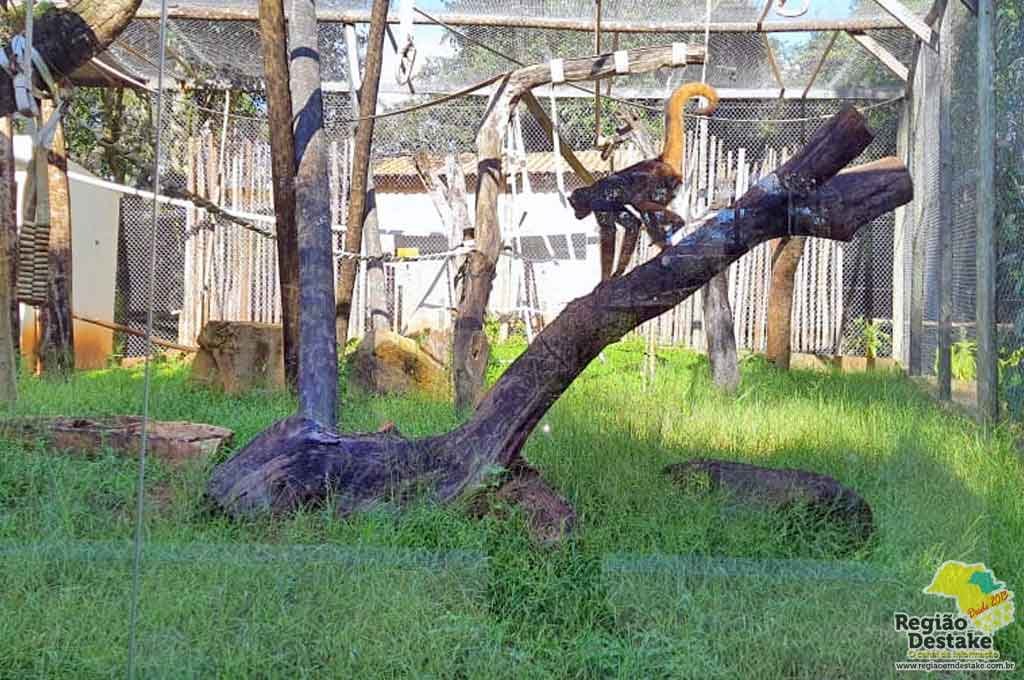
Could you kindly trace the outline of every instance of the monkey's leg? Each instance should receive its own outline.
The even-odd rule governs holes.
[[[594,212],[599,228],[600,263],[601,267],[601,281],[605,281],[611,278],[615,255],[616,225],[614,213],[606,212]]]
[[[641,228],[641,222],[632,213],[627,210],[623,210],[618,216],[618,220],[623,227],[624,231],[623,239],[618,256],[618,263],[612,275],[614,277],[623,274],[637,247]]]
[[[651,202],[642,202],[636,206],[644,217],[644,226],[653,243],[664,249],[668,244],[669,239],[677,232],[685,228],[685,220],[675,212],[663,205]]]

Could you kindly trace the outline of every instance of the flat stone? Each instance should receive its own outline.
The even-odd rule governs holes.
[[[99,418],[39,417],[11,419],[0,423],[0,436],[31,443],[41,440],[50,448],[69,454],[97,454],[108,448],[121,456],[137,457],[141,447],[142,418],[138,416],[115,416]],[[150,421],[147,428],[147,454],[173,465],[179,465],[191,460],[205,459],[213,454],[222,446],[230,446],[234,431],[218,426],[178,421]]]
[[[350,382],[365,391],[375,394],[401,394],[424,393],[441,398],[447,397],[450,391],[447,373],[442,363],[435,359],[414,340],[389,331],[374,331],[366,334],[349,360],[351,364]]]

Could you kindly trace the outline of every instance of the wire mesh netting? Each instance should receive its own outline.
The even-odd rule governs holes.
[[[940,559],[1005,560],[988,529],[1010,515],[991,504],[1002,478],[988,439],[967,423],[932,408],[900,377],[781,374],[751,363],[740,396],[724,400],[705,387],[706,367],[689,352],[650,352],[663,379],[642,381],[636,376],[637,342],[610,346],[540,422],[525,454],[579,514],[565,547],[538,549],[518,514],[470,518],[463,503],[387,502],[340,520],[331,501],[277,517],[229,521],[207,507],[210,470],[276,421],[294,413],[294,401],[281,389],[229,396],[186,383],[185,363],[157,366],[152,416],[162,420],[199,420],[235,428],[235,443],[199,463],[156,460],[149,470],[108,450],[93,458],[57,456],[34,442],[0,455],[0,564],[5,570],[0,677],[104,677],[123,664],[129,581],[141,573],[137,666],[144,677],[561,677],[879,677],[907,655],[907,636],[893,631],[893,611],[930,612],[950,604],[922,592]],[[847,31],[753,32],[710,30],[707,79],[725,95],[713,118],[686,118],[686,187],[673,207],[693,226],[779,166],[845,104],[864,110],[876,138],[854,165],[892,155],[908,158],[916,192],[913,203],[864,227],[849,244],[809,238],[795,278],[792,339],[794,352],[888,356],[932,372],[943,281],[939,234],[941,180],[953,179],[953,323],[966,342],[974,337],[977,140],[958,134],[952,167],[943,169],[937,148],[941,62],[875,2],[813,3],[805,21],[863,20],[866,36],[912,70],[913,94]],[[208,320],[281,321],[269,137],[254,0],[195,0],[172,9],[169,69],[176,82],[165,94],[159,179],[165,198],[152,222],[154,96],[134,91],[121,103],[106,89],[81,86],[74,91],[77,161],[121,186],[116,321],[141,331],[152,308],[157,337],[193,347]],[[449,182],[456,166],[466,178],[469,215],[476,201],[476,131],[487,110],[489,88],[448,102],[376,120],[371,166],[382,251],[411,259],[386,262],[383,295],[392,326],[405,333],[451,325],[458,287],[451,214],[431,193],[419,154]],[[502,166],[507,175],[498,209],[503,247],[488,311],[531,335],[599,280],[599,245],[593,217],[578,221],[564,199],[584,182],[558,153],[542,125],[522,107],[508,122]],[[426,0],[419,8],[455,20],[461,36],[425,22],[414,29],[420,64],[410,86],[395,81],[393,51],[385,57],[380,113],[419,104],[517,65],[594,52],[594,31],[502,26],[525,18],[593,24],[594,0]],[[537,88],[536,96],[589,173],[600,178],[641,158],[640,136],[661,144],[663,100],[679,83],[703,78],[700,66],[604,81],[596,105],[593,83]],[[665,465],[704,456],[828,473],[870,502],[876,534],[856,546],[842,527],[799,509],[768,512],[673,487],[664,476]],[[336,255],[342,258],[354,151],[347,20],[362,52],[369,1],[320,0],[329,197]],[[30,381],[23,408],[84,418],[140,411],[140,370],[77,374],[69,386]],[[431,437],[460,423],[446,400],[362,396],[351,390],[341,404],[340,432],[370,432],[392,417],[409,438]],[[689,24],[673,32],[604,32],[602,50],[703,41],[706,4],[605,0],[603,21]],[[728,268],[729,293],[739,348],[765,349],[772,246],[765,243]],[[149,86],[156,82],[157,21],[136,19],[107,55],[111,64]],[[661,344],[704,348],[700,292],[638,331]],[[949,3],[956,56],[955,91],[974,92],[973,21],[962,3]],[[1019,270],[1008,263],[999,270],[999,313],[1005,351],[1020,345],[1009,325],[1024,326]],[[762,0],[711,2],[714,22],[757,25]],[[355,336],[370,329],[368,267],[359,264],[352,318]],[[129,568],[136,474],[144,554],[140,573]],[[953,109],[957,130],[977,129],[970,94]],[[602,155],[628,112],[639,121],[632,138]],[[182,7],[237,18],[217,21],[173,16]],[[149,251],[157,238],[154,298],[148,299]],[[142,355],[143,339],[128,335],[124,353]],[[646,237],[632,263],[655,254]],[[903,0],[920,17],[932,2]],[[1022,246],[1005,239],[1001,255],[1013,256]],[[160,3],[144,0],[150,18]]]
[[[589,291],[599,279],[596,228],[590,221],[577,222],[560,195],[558,174],[562,173],[566,193],[583,184],[555,155],[544,129],[529,116],[516,114],[512,125],[510,163],[521,162],[527,173],[514,173],[500,212],[504,239],[515,252],[500,269],[490,309],[499,316],[527,310],[537,323],[555,316],[571,299]],[[186,207],[169,207],[164,210],[167,227],[161,230],[158,313],[160,336],[191,345],[206,319],[277,321],[280,315],[272,240],[224,218]],[[426,150],[440,163],[439,148],[455,154],[468,177],[471,206],[475,180],[473,125],[483,114],[486,99],[474,96],[405,116],[380,119],[375,133],[374,170],[383,250],[412,249],[421,257],[446,253],[453,247],[450,232],[417,171],[412,155]],[[893,219],[885,216],[866,228],[851,244],[812,243],[800,271],[794,337],[796,351],[862,353],[857,329],[862,318],[892,319]],[[268,138],[265,120],[253,115],[224,115],[176,99],[167,126],[167,186],[191,191],[246,215],[253,228],[272,231]],[[749,182],[797,147],[840,105],[834,102],[766,101],[725,101],[706,128],[717,157],[698,160],[724,177],[731,196],[739,173]],[[389,312],[401,328],[448,326],[454,302],[451,275],[438,276],[444,261],[388,263]],[[741,320],[736,331],[743,348],[763,349],[770,255],[765,245],[740,262],[733,270],[731,298]],[[122,322],[135,325],[145,318],[144,295],[137,286],[145,281],[145,247],[149,230],[145,198],[127,198],[121,219],[128,247],[124,299]],[[561,98],[555,103],[564,141],[582,151],[581,158],[599,176],[638,157],[635,149],[622,148],[609,164],[597,152],[592,99]],[[328,94],[331,204],[340,250],[345,224],[350,139],[348,94]],[[657,322],[661,343],[701,345],[699,297]],[[895,153],[896,105],[871,109],[877,138],[863,157],[866,161]],[[638,113],[659,139],[662,122],[658,100],[639,100],[647,106]],[[357,333],[366,328],[365,278],[358,276],[354,322]],[[605,119],[614,121],[617,104],[605,105]],[[703,171],[700,182],[707,194],[711,175]],[[698,122],[690,120],[688,135],[694,141]],[[691,155],[698,161],[697,144],[691,144]]]

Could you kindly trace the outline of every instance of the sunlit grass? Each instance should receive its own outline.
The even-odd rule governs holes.
[[[546,552],[533,548],[520,522],[472,521],[457,507],[416,506],[401,514],[384,509],[343,521],[321,508],[274,520],[231,521],[209,512],[201,499],[210,464],[174,471],[154,463],[149,474],[139,661],[146,677],[603,677],[886,678],[905,651],[905,640],[891,630],[892,611],[949,611],[951,602],[920,594],[937,565],[946,558],[985,562],[1012,589],[1024,594],[1024,469],[1008,432],[983,432],[966,419],[936,407],[905,379],[889,374],[778,373],[756,360],[744,361],[743,386],[735,399],[719,396],[709,387],[705,360],[687,351],[661,350],[655,383],[644,385],[641,346],[627,343],[609,348],[555,405],[526,447],[526,455],[578,508],[579,529],[567,546]],[[0,456],[0,677],[106,677],[123,675],[127,642],[135,462],[106,454],[90,459],[55,455],[39,447],[3,445]],[[873,509],[878,532],[869,544],[852,550],[839,531],[730,507],[677,489],[660,473],[664,465],[697,457],[714,457],[828,473],[865,495]],[[184,367],[170,362],[154,368],[153,417],[215,423],[236,430],[236,447],[295,407],[287,395],[264,393],[236,399],[191,387]],[[137,414],[141,404],[141,369],[78,374],[68,385],[22,379],[19,414]],[[373,430],[390,419],[409,437],[443,432],[457,422],[448,404],[424,399],[347,396],[340,416],[345,430]],[[1007,657],[1024,663],[1024,639],[1019,625],[998,634],[997,645]],[[509,344],[498,348],[491,380],[522,347]]]

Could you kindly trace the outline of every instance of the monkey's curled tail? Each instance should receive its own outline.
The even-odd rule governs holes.
[[[665,143],[660,159],[678,172],[682,169],[683,159],[685,130],[684,121],[684,108],[687,101],[691,98],[700,96],[706,98],[708,102],[707,106],[696,111],[696,115],[709,115],[716,110],[719,100],[717,91],[707,83],[691,82],[679,86],[670,97],[666,109]]]

